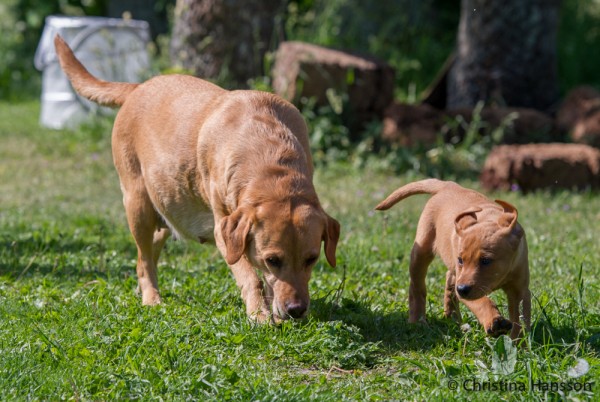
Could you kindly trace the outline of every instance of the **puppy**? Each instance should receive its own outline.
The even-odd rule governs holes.
[[[161,302],[158,287],[157,264],[162,247],[171,233],[178,237],[216,244],[232,271],[250,316],[260,322],[304,317],[309,307],[308,284],[313,267],[319,258],[322,241],[327,261],[334,267],[336,263],[336,248],[340,231],[340,224],[323,211],[312,182],[313,169],[305,122],[297,108],[273,94],[256,91],[227,91],[206,81],[189,76],[169,75],[156,77],[141,84],[106,82],[93,77],[76,58],[65,42],[57,35],[54,45],[61,65],[77,93],[104,106],[121,107],[116,117],[112,134],[112,148],[114,163],[119,176],[128,223],[138,248],[137,273],[143,305],[155,305]]]
[[[429,179],[408,184],[396,190],[377,206],[376,210],[386,210],[404,198],[418,194],[431,194],[419,220],[415,241],[411,252],[409,300],[409,322],[416,322],[425,318],[426,292],[425,279],[428,267],[437,253],[448,268],[446,279],[444,302],[445,316],[460,319],[458,300],[464,303],[475,315],[489,335],[496,336],[510,332],[513,339],[519,336],[521,330],[519,309],[522,302],[524,322],[528,330],[530,325],[531,298],[529,288],[528,250],[523,228],[517,221],[518,213],[515,207],[506,202],[499,200],[492,202],[478,192],[464,188],[455,183]],[[486,295],[499,288],[506,291],[510,321],[502,317],[497,307]]]

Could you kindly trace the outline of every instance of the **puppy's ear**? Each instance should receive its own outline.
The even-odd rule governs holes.
[[[245,251],[248,234],[252,225],[252,220],[251,216],[240,208],[239,208],[228,216],[224,217],[221,221],[221,232],[226,248],[226,252],[225,259],[228,264],[232,265],[239,261]]]
[[[336,249],[340,234],[340,225],[338,221],[326,214],[326,225],[323,234],[322,238],[324,242],[324,247],[326,258],[328,262],[332,267],[336,267]]]
[[[476,212],[482,211],[482,209],[478,207],[472,207],[462,212],[455,218],[454,224],[456,233],[460,236],[462,236],[464,231],[469,227],[477,223],[477,219]]]
[[[498,223],[500,227],[507,228],[507,232],[512,233],[520,237],[522,236],[523,232],[517,224],[518,218],[518,212],[516,208],[511,204],[502,200],[497,199],[495,202],[504,208],[504,212],[499,219]]]

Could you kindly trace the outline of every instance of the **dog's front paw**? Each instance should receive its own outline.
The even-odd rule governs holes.
[[[500,335],[504,335],[509,333],[513,327],[513,323],[501,316],[497,316],[492,322],[486,329],[487,334],[494,337],[499,337]]]
[[[153,306],[157,305],[161,303],[161,299],[159,294],[157,290],[152,289],[148,289],[150,290],[143,291],[142,294],[142,304],[146,306]]]
[[[268,314],[262,311],[255,311],[254,313],[250,314],[248,314],[248,318],[252,321],[258,324],[272,324],[273,322],[273,318],[272,320],[271,314]]]
[[[274,323],[273,316],[269,310],[264,308],[260,308],[253,311],[248,311],[247,313],[250,320],[256,323],[261,324],[272,324]]]

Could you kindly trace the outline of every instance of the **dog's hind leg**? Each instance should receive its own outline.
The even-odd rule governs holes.
[[[136,243],[138,251],[137,267],[138,285],[142,295],[142,303],[145,305],[154,305],[160,303],[156,264],[160,250],[166,239],[166,232],[156,231],[160,221],[160,218],[151,201],[141,180],[134,182],[130,182],[128,188],[123,187],[124,199],[123,199],[129,226]],[[155,249],[155,238],[156,240],[156,252]]]
[[[170,236],[171,232],[169,228],[161,228],[154,232],[153,239],[153,257],[155,265],[157,266],[160,255],[165,243]]]
[[[445,317],[450,318],[450,317],[458,322],[461,322],[461,317],[460,308],[458,300],[455,289],[456,277],[454,270],[448,270],[446,276],[446,281],[444,297],[444,313]]]
[[[429,265],[434,257],[432,250],[426,246],[424,247],[416,241],[411,252],[410,271],[409,302],[409,322],[413,323],[425,318],[426,302],[426,284],[425,280]]]
[[[410,268],[409,307],[409,322],[413,323],[425,319],[426,311],[426,275],[430,264],[434,258],[434,250],[435,234],[434,223],[429,219],[427,214],[422,214],[418,224],[415,239],[411,253]]]

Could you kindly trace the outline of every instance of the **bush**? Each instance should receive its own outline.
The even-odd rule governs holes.
[[[286,33],[289,40],[299,40],[340,49],[373,54],[393,66],[397,70],[396,80],[397,96],[403,99],[414,102],[418,93],[428,85],[453,49],[458,21],[458,8],[453,2],[438,0],[415,1],[411,0],[396,0],[380,2],[366,2],[358,0],[306,0],[289,2],[285,23]]]
[[[0,65],[0,99],[25,99],[39,96],[40,90],[40,73],[36,71],[33,65],[33,58],[43,29],[46,16],[53,14],[78,15],[104,15],[108,4],[108,0],[77,0],[55,1],[17,0],[0,0],[0,33],[0,52],[4,61]]]
[[[493,146],[499,144],[517,116],[513,114],[508,115],[497,128],[490,128],[481,118],[482,103],[478,104],[473,113],[473,117],[468,124],[461,116],[448,120],[438,135],[437,145],[428,149],[421,146],[409,147],[391,145],[380,140],[381,122],[374,121],[365,128],[358,142],[351,142],[348,128],[343,125],[341,117],[344,111],[332,105],[315,109],[314,102],[304,99],[302,112],[309,125],[310,144],[315,165],[320,166],[343,164],[359,169],[367,169],[390,173],[399,174],[411,171],[416,174],[443,179],[456,179],[463,178],[476,179],[488,154]],[[452,132],[464,132],[462,136],[452,136]],[[450,136],[449,142],[444,140]]]
[[[562,3],[560,23],[558,35],[558,66],[561,92],[565,93],[577,85],[588,84],[600,89],[600,50],[599,46],[600,40],[600,2],[596,1],[564,0]]]

